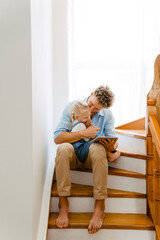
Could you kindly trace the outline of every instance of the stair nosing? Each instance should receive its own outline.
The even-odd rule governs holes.
[[[122,169],[109,167],[108,175],[109,173],[109,175],[113,175],[125,177],[129,177],[141,179],[146,179],[146,175],[144,174],[131,171],[124,170]],[[118,172],[119,171],[121,172]]]
[[[131,151],[122,147],[119,147],[118,145],[117,151],[118,149],[121,153],[127,155],[125,156],[132,157],[133,155],[133,158],[142,159],[147,159],[147,154],[146,153],[142,153],[134,151]]]
[[[120,157],[121,156],[127,157],[134,158],[142,160],[147,160],[147,155],[139,153],[130,152],[124,151],[122,150],[121,152],[120,147],[119,149],[121,153]]]
[[[123,213],[105,213],[105,217],[102,229],[122,229],[149,230],[155,230],[155,227],[150,217],[145,214],[141,214]],[[91,219],[92,213],[84,213],[80,212],[82,213],[69,213],[70,223],[68,228],[66,229],[80,228],[84,228],[82,229],[88,228],[89,220]],[[49,217],[48,228],[51,229],[58,229],[55,224],[55,219],[57,218],[58,214],[59,213],[50,212]],[[138,222],[136,225],[135,218],[139,219],[142,217],[147,222],[143,224]],[[126,219],[120,223],[119,220],[119,219],[123,219],[124,217],[128,219],[128,217],[132,218],[132,221],[126,221]],[[117,220],[117,216],[119,218],[117,222],[111,220],[110,221],[111,217]],[[78,220],[79,222],[76,222],[74,219],[75,216],[78,216]],[[80,222],[79,220],[80,220],[83,215],[83,218]],[[84,218],[85,216],[86,218],[86,219]]]
[[[107,188],[108,192],[108,198],[131,198],[144,199],[148,196],[147,195],[143,193],[133,192],[121,190]],[[72,183],[71,186],[71,195],[68,197],[89,197],[87,198],[93,197],[93,186],[86,185],[80,184],[76,184]],[[54,181],[54,190],[52,185],[52,188],[51,193],[51,197],[58,197],[57,187]],[[78,189],[79,185],[80,187],[85,186],[86,190],[83,190],[83,193],[80,189],[80,192],[75,193],[73,187],[77,187]],[[114,191],[118,190],[117,191],[119,192],[114,192]],[[89,188],[89,190],[86,189]],[[113,190],[113,193],[112,192]]]
[[[119,129],[115,129],[115,132],[118,134],[128,136],[139,139],[146,140],[146,135],[142,134],[139,134],[135,132],[130,132],[126,130]]]
[[[108,175],[113,175],[117,176],[128,177],[142,179],[146,179],[146,175],[144,174],[131,171],[124,170],[122,169],[109,167]],[[71,171],[75,171],[84,172],[92,173],[92,170],[90,169],[71,169]],[[118,171],[119,169],[119,173]]]

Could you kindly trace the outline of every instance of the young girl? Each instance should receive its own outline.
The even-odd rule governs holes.
[[[71,125],[71,132],[76,132],[84,130],[88,127],[92,125],[92,123],[90,117],[90,110],[88,104],[85,102],[80,101],[75,103],[74,104],[70,109]],[[90,145],[93,144],[88,138],[85,138],[72,144],[74,148],[79,161],[84,162],[86,159],[88,155]],[[120,151],[116,151],[116,149],[118,145],[112,144],[111,149],[107,151],[106,150],[108,161],[110,161],[111,162],[116,160],[120,155]],[[99,142],[103,145],[103,141]]]
[[[70,111],[71,123],[71,132],[76,132],[84,130],[90,125],[91,125],[90,112],[90,110],[88,104],[85,102],[77,102],[71,107]],[[72,144],[74,148],[79,161],[84,162],[86,159],[88,155],[90,145],[92,144],[89,140],[88,138],[85,138]]]

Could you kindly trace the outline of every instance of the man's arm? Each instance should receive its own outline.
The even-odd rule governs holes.
[[[111,111],[109,110],[111,109],[107,109],[107,114],[105,115],[105,119],[104,132],[104,136],[107,137],[117,137],[117,134],[115,132],[114,123],[115,123],[113,115]]]
[[[85,130],[84,130],[77,132],[66,132],[64,131],[59,134],[55,140],[56,145],[57,144],[60,144],[65,142],[72,143],[80,140],[86,138],[95,138],[100,128],[94,126],[90,126],[92,127],[89,127]]]

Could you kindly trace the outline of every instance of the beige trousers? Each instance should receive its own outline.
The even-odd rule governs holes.
[[[108,162],[105,149],[102,144],[96,143],[92,144],[89,149],[89,153],[87,159],[85,163],[81,163],[77,158],[75,153],[74,148],[71,143],[62,143],[64,144],[60,144],[57,150],[56,161],[56,171],[57,187],[59,196],[70,196],[71,194],[71,186],[70,173],[70,169],[83,168],[85,168],[92,169],[93,175],[93,183],[94,187],[93,190],[94,198],[97,199],[103,199],[107,198],[107,186],[108,166]]]

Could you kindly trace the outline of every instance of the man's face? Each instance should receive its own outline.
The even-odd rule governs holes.
[[[100,111],[103,107],[99,104],[97,99],[96,96],[90,96],[87,102],[91,112],[91,115],[96,113]]]

